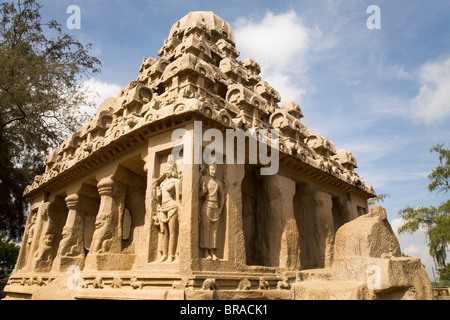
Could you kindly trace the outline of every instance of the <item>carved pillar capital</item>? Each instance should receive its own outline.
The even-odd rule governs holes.
[[[77,194],[74,194],[67,196],[65,199],[66,204],[68,209],[71,210],[76,210],[77,204],[78,204],[79,196]]]
[[[98,192],[100,196],[112,196],[114,186],[115,182],[111,177],[109,177],[99,181],[98,185],[97,183]]]
[[[111,178],[110,176],[99,181],[98,185],[97,183],[98,192],[101,197],[108,196],[106,197],[111,197],[116,199],[119,198],[124,195],[126,190],[125,191],[125,186]]]

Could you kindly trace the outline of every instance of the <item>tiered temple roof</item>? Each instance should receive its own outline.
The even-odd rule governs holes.
[[[169,35],[159,53],[159,59],[144,58],[138,78],[123,88],[116,98],[109,98],[100,105],[96,114],[81,130],[70,137],[46,158],[44,175],[35,177],[34,183],[25,189],[25,196],[30,197],[46,192],[98,166],[142,141],[157,127],[165,122],[184,117],[192,113],[199,113],[216,121],[216,125],[243,130],[252,128],[279,129],[280,134],[279,145],[283,161],[292,165],[294,169],[325,179],[330,183],[359,192],[368,198],[375,195],[373,188],[365,183],[353,170],[357,167],[356,158],[347,150],[336,150],[334,143],[312,130],[308,130],[302,119],[303,113],[299,105],[290,100],[280,106],[281,95],[260,77],[261,66],[250,58],[240,61],[230,25],[211,12],[191,12],[173,25]]]

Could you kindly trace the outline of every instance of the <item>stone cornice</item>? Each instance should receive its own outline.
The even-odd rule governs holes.
[[[132,150],[147,142],[150,137],[163,131],[165,131],[196,120],[204,120],[206,126],[213,127],[224,130],[233,128],[233,124],[227,121],[221,121],[216,114],[211,114],[209,110],[202,108],[203,104],[197,101],[197,103],[191,104],[190,108],[183,108],[183,111],[161,117],[153,121],[144,124],[109,141],[109,143],[103,145],[88,156],[77,161],[72,165],[61,171],[55,176],[32,187],[28,187],[24,194],[25,197],[34,198],[45,193],[51,192],[80,177],[102,166],[111,160]],[[376,193],[364,186],[363,182],[357,180],[353,183],[344,180],[337,174],[328,167],[324,166],[314,167],[306,156],[300,154],[290,155],[288,150],[280,150],[280,168],[285,168],[301,174],[347,192],[354,193],[366,199],[374,197]],[[182,105],[186,106],[186,103],[177,102],[175,105]]]

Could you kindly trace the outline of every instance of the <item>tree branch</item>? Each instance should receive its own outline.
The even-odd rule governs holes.
[[[10,120],[2,124],[2,126],[3,128],[12,123],[18,121],[22,120],[26,118],[26,114],[25,116],[18,117]]]
[[[25,119],[27,116],[27,115],[20,104],[15,101],[16,100],[13,94],[7,89],[3,87],[0,87],[3,91],[9,94],[16,103],[15,105],[19,110],[22,115],[22,116],[14,118],[2,124],[2,126],[3,128],[12,123],[18,121]]]

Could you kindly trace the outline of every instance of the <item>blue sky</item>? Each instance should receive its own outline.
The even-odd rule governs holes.
[[[261,65],[263,78],[282,94],[282,101],[293,100],[302,106],[306,126],[334,142],[337,149],[351,150],[358,162],[357,173],[380,194],[385,193],[392,195],[383,204],[394,228],[399,227],[398,211],[404,207],[437,205],[446,199],[446,194],[431,194],[427,188],[429,181],[427,176],[438,164],[437,155],[430,153],[430,148],[437,143],[450,144],[450,2],[446,0],[384,1],[380,0],[248,1],[235,1],[71,0],[44,0],[42,13],[44,20],[53,18],[65,25],[69,15],[65,11],[70,4],[81,8],[81,30],[67,30],[84,43],[93,42],[92,53],[102,61],[102,73],[87,82],[91,90],[98,93],[98,103],[108,96],[116,96],[120,89],[137,78],[143,57],[156,57],[174,23],[191,11],[212,11],[231,24],[241,61],[250,56]],[[431,277],[431,261],[423,234],[398,236],[404,253],[422,258]],[[371,5],[377,5],[381,11],[381,29],[368,30],[366,22],[371,15],[366,10]]]

